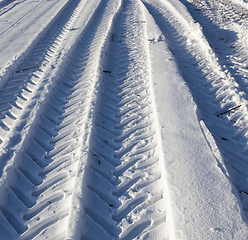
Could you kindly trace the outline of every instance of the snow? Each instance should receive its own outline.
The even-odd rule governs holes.
[[[162,137],[162,143],[164,152],[165,166],[169,183],[173,217],[175,224],[176,239],[244,239],[247,234],[247,229],[241,216],[239,202],[233,194],[232,185],[221,168],[224,164],[218,161],[207,144],[216,145],[203,121],[199,122],[196,111],[197,107],[193,100],[190,92],[179,72],[171,53],[167,48],[165,40],[156,40],[157,39],[164,39],[162,34],[156,27],[155,22],[151,19],[147,25],[148,28],[149,38],[155,37],[155,42],[150,44],[151,58],[153,69],[153,79],[161,79],[154,82],[154,86],[160,129]],[[160,49],[165,49],[162,53]],[[166,101],[166,109],[164,106]]]
[[[248,36],[247,15],[248,1],[172,0],[75,0],[61,0],[15,1],[1,0],[0,5],[0,146],[0,239],[151,239],[247,239],[248,231],[248,191],[247,100]]]

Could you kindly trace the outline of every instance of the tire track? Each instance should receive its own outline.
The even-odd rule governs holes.
[[[13,164],[7,168],[5,176],[1,178],[0,197],[0,231],[4,239],[38,239],[42,238],[57,239],[63,239],[67,238],[74,186],[74,182],[77,174],[78,165],[82,164],[81,154],[82,142],[82,137],[85,133],[84,128],[84,124],[88,114],[91,100],[94,95],[93,93],[97,79],[100,58],[102,53],[102,48],[112,20],[112,14],[116,11],[117,3],[106,1],[101,1],[82,33],[72,52],[64,65],[64,71],[58,72],[50,91],[36,115],[34,123],[32,124],[20,150],[13,159]]]
[[[237,34],[233,31],[229,30],[225,30],[226,24],[231,25],[227,21],[235,16],[242,16],[241,10],[235,7],[235,3],[229,4],[231,3],[226,3],[227,6],[224,5],[225,8],[230,9],[229,11],[233,13],[227,14],[227,19],[223,22],[216,24],[217,18],[215,13],[216,21],[213,16],[203,12],[203,15],[191,14],[195,21],[198,21],[203,29],[203,32],[216,55],[223,66],[223,70],[227,69],[233,78],[237,83],[238,90],[244,94],[246,99],[248,94],[247,89],[247,83],[246,79],[247,73],[247,60],[248,52],[245,45],[238,38]],[[188,5],[188,11],[192,13],[192,10]],[[243,25],[238,24],[241,29]],[[247,7],[246,5],[242,6],[245,7],[244,12]],[[185,1],[180,1],[182,2],[186,5]],[[204,9],[204,5],[200,6]],[[193,10],[199,10],[197,8]]]
[[[244,89],[241,82],[234,77],[232,71],[221,64],[223,63],[213,51],[201,33],[199,27],[187,25],[187,19],[179,18],[180,14],[169,2],[142,1],[160,28],[167,40],[170,48],[174,55],[183,76],[192,92],[194,98],[200,111],[198,115],[199,120],[203,120],[213,136],[223,156],[225,166],[228,171],[228,176],[239,192],[242,202],[244,211],[247,211],[247,186],[246,182],[247,174],[247,122],[246,118],[247,114],[247,98],[244,94]]]
[[[89,149],[86,155],[87,163],[84,171],[82,197],[83,208],[78,214],[83,218],[75,232],[81,231],[80,239],[159,239],[162,235],[164,239],[168,239],[171,234],[170,222],[167,214],[168,206],[165,195],[169,194],[164,191],[165,178],[161,171],[162,165],[162,159],[158,144],[156,125],[154,118],[153,100],[150,86],[151,82],[148,50],[144,24],[145,20],[138,1],[124,0],[120,11],[113,27],[109,45],[103,59],[102,74],[99,84],[97,98],[94,107],[94,114],[93,123],[88,123],[92,128],[89,140]]]
[[[208,16],[210,15],[205,13],[199,17],[193,15],[194,19],[199,21],[203,29],[205,35],[223,65],[230,73],[237,83],[237,86],[239,90],[243,95],[246,101],[248,98],[247,79],[247,62],[248,52],[245,45],[239,40],[234,32],[225,30],[223,22],[216,25],[214,21],[216,21],[213,16]],[[247,204],[248,202],[248,196],[246,178],[247,180],[247,168],[248,164],[247,160],[248,148],[247,144],[248,136],[247,117],[247,113],[243,113],[235,116],[229,116],[226,125],[230,125],[231,120],[233,127],[237,127],[229,136],[226,132],[226,138],[225,138],[228,143],[227,147],[223,147],[224,153],[227,157],[226,161],[232,180],[232,181],[239,191],[243,205],[242,207],[247,216],[248,208]],[[229,4],[225,8],[231,9],[229,15],[228,13],[225,19],[225,24],[228,24],[229,19],[231,19],[235,16],[241,16],[246,13],[242,12],[247,10],[247,6],[243,5],[244,9],[240,10],[234,3]],[[236,153],[234,155],[228,148],[231,144],[236,145],[235,149]],[[243,25],[243,23],[237,23],[242,31]],[[206,23],[202,23],[204,19]],[[239,21],[242,21],[240,17]]]
[[[57,56],[61,50],[61,48],[63,41],[70,32],[74,23],[83,7],[84,3],[85,2],[77,0],[72,2],[68,1],[60,12],[53,23],[45,30],[44,37],[39,40],[38,42],[29,53],[21,62],[13,75],[8,80],[0,92],[0,144],[6,149],[10,148],[5,144],[9,143],[10,138],[14,138],[15,132],[14,130],[20,128],[19,124],[20,120],[25,113],[28,107],[34,99],[41,95],[42,85],[47,84],[47,73],[51,75],[51,69],[53,69],[56,64],[56,60]],[[10,143],[11,147],[14,144]]]
[[[5,66],[9,69],[4,69],[7,71],[2,71],[1,81],[0,86],[2,90],[8,82],[11,77],[12,79],[14,73],[19,70],[20,65],[27,61],[27,58],[31,58],[32,53],[37,46],[41,46],[43,40],[50,44],[46,46],[48,50],[51,45],[56,38],[66,29],[66,24],[70,24],[69,19],[73,14],[73,12],[78,4],[79,0],[76,1],[68,0],[63,1],[61,6],[53,17],[54,18],[49,18],[49,23],[47,20],[47,24],[41,31],[37,31],[39,34],[33,41],[25,50],[25,52],[22,52],[20,56],[16,55],[15,58],[18,57],[17,59],[13,59],[13,62],[11,66],[7,65]],[[31,26],[21,25],[25,31]],[[45,15],[42,11],[39,15],[39,17]],[[53,7],[54,5],[47,4],[47,6]],[[47,9],[46,5],[43,9]],[[7,70],[11,71],[8,74]],[[49,37],[51,38],[49,43]],[[85,1],[82,1],[82,5],[83,3]],[[45,43],[43,47],[45,48]],[[40,53],[37,52],[36,55]],[[68,21],[68,23],[65,22]],[[74,14],[75,15],[76,11]],[[30,18],[33,19],[35,18]],[[72,18],[71,21],[72,23]]]

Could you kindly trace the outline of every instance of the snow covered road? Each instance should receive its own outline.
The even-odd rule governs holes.
[[[124,239],[248,239],[248,183],[247,106],[248,92],[247,88],[248,26],[244,20],[248,11],[248,3],[241,1],[138,0],[57,0],[17,1],[1,0],[0,5],[0,147],[0,239]]]

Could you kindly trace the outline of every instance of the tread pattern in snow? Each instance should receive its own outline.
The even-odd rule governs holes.
[[[82,140],[82,136],[84,133],[84,125],[89,109],[98,70],[97,59],[100,59],[101,51],[107,33],[111,22],[111,15],[105,12],[107,1],[102,1],[96,9],[86,28],[83,31],[70,58],[64,66],[64,70],[58,73],[50,90],[50,94],[46,97],[37,114],[34,123],[30,127],[29,132],[24,141],[21,149],[13,159],[13,164],[9,166],[2,181],[0,188],[1,195],[0,206],[0,231],[5,239],[16,239],[19,235],[19,239],[47,238],[62,239],[66,237],[75,178],[81,154]]]
[[[113,29],[112,41],[104,59],[103,71],[98,90],[91,136],[89,142],[89,151],[84,181],[85,185],[83,203],[86,221],[89,226],[82,231],[82,239],[136,239],[162,236],[165,240],[169,235],[166,220],[167,215],[164,197],[164,186],[162,181],[159,149],[157,140],[156,125],[153,118],[154,112],[151,95],[150,82],[149,56],[147,52],[144,28],[145,19],[142,14],[139,3],[135,1],[123,1],[122,7]]]
[[[69,32],[74,21],[77,17],[84,2],[78,0],[73,2],[69,1],[63,8],[55,18],[57,20],[52,22],[50,27],[44,30],[44,35],[33,48],[26,58],[22,61],[14,73],[5,84],[0,91],[0,143],[2,143],[9,140],[8,137],[18,122],[18,120],[22,114],[23,110],[28,106],[30,99],[34,97],[41,87],[41,83],[46,84],[46,77],[45,75],[47,66],[51,64],[64,38]]]
[[[243,107],[247,105],[247,97],[248,93],[247,84],[247,61],[248,53],[246,44],[242,43],[242,39],[237,39],[237,33],[229,30],[230,31],[225,30],[225,24],[229,24],[229,22],[237,17],[236,27],[241,30],[246,27],[243,19],[239,16],[245,16],[245,12],[247,11],[247,3],[242,5],[242,6],[234,2],[227,2],[222,7],[226,9],[225,14],[225,22],[216,24],[216,22],[219,16],[216,12],[214,16],[204,12],[201,16],[191,15],[200,22],[203,29],[204,34],[210,43],[213,50],[222,63],[224,69],[226,68],[236,83],[237,91],[242,95],[244,99],[241,104],[236,106],[238,108],[242,108],[246,111],[237,111],[237,109],[233,109],[232,111],[224,111],[224,113],[219,116],[227,127],[220,133],[226,137],[221,137],[225,142],[221,141],[218,135],[216,138],[222,151],[226,157],[226,164],[234,184],[239,191],[245,213],[248,215],[247,188],[246,180],[248,175],[246,170],[248,166],[247,157],[248,153],[247,138],[247,110]]]
[[[194,99],[197,104],[199,111],[199,119],[204,121],[209,130],[213,136],[223,156],[225,163],[225,167],[228,171],[228,176],[239,192],[243,204],[243,208],[246,212],[248,208],[247,194],[248,192],[246,181],[248,175],[246,170],[248,166],[247,156],[248,152],[247,139],[247,100],[245,83],[241,76],[246,71],[242,65],[246,55],[244,49],[240,48],[238,43],[229,42],[220,44],[221,48],[213,42],[208,42],[203,35],[198,38],[196,34],[189,35],[190,30],[194,33],[195,29],[187,29],[187,19],[179,19],[172,11],[168,11],[168,8],[173,8],[171,4],[167,2],[153,1],[142,1],[166,37],[169,47],[173,53],[184,78],[192,92]],[[225,59],[228,51],[231,56]],[[213,53],[219,49],[222,53]],[[215,35],[221,38],[219,32]],[[212,28],[211,36],[214,30]],[[230,66],[226,67],[225,64]]]

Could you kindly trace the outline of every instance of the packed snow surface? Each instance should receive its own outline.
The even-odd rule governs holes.
[[[0,226],[0,240],[25,239],[121,240],[142,239],[160,240],[167,239],[207,240],[212,239],[248,239],[248,2],[243,0],[53,0],[0,0]]]

